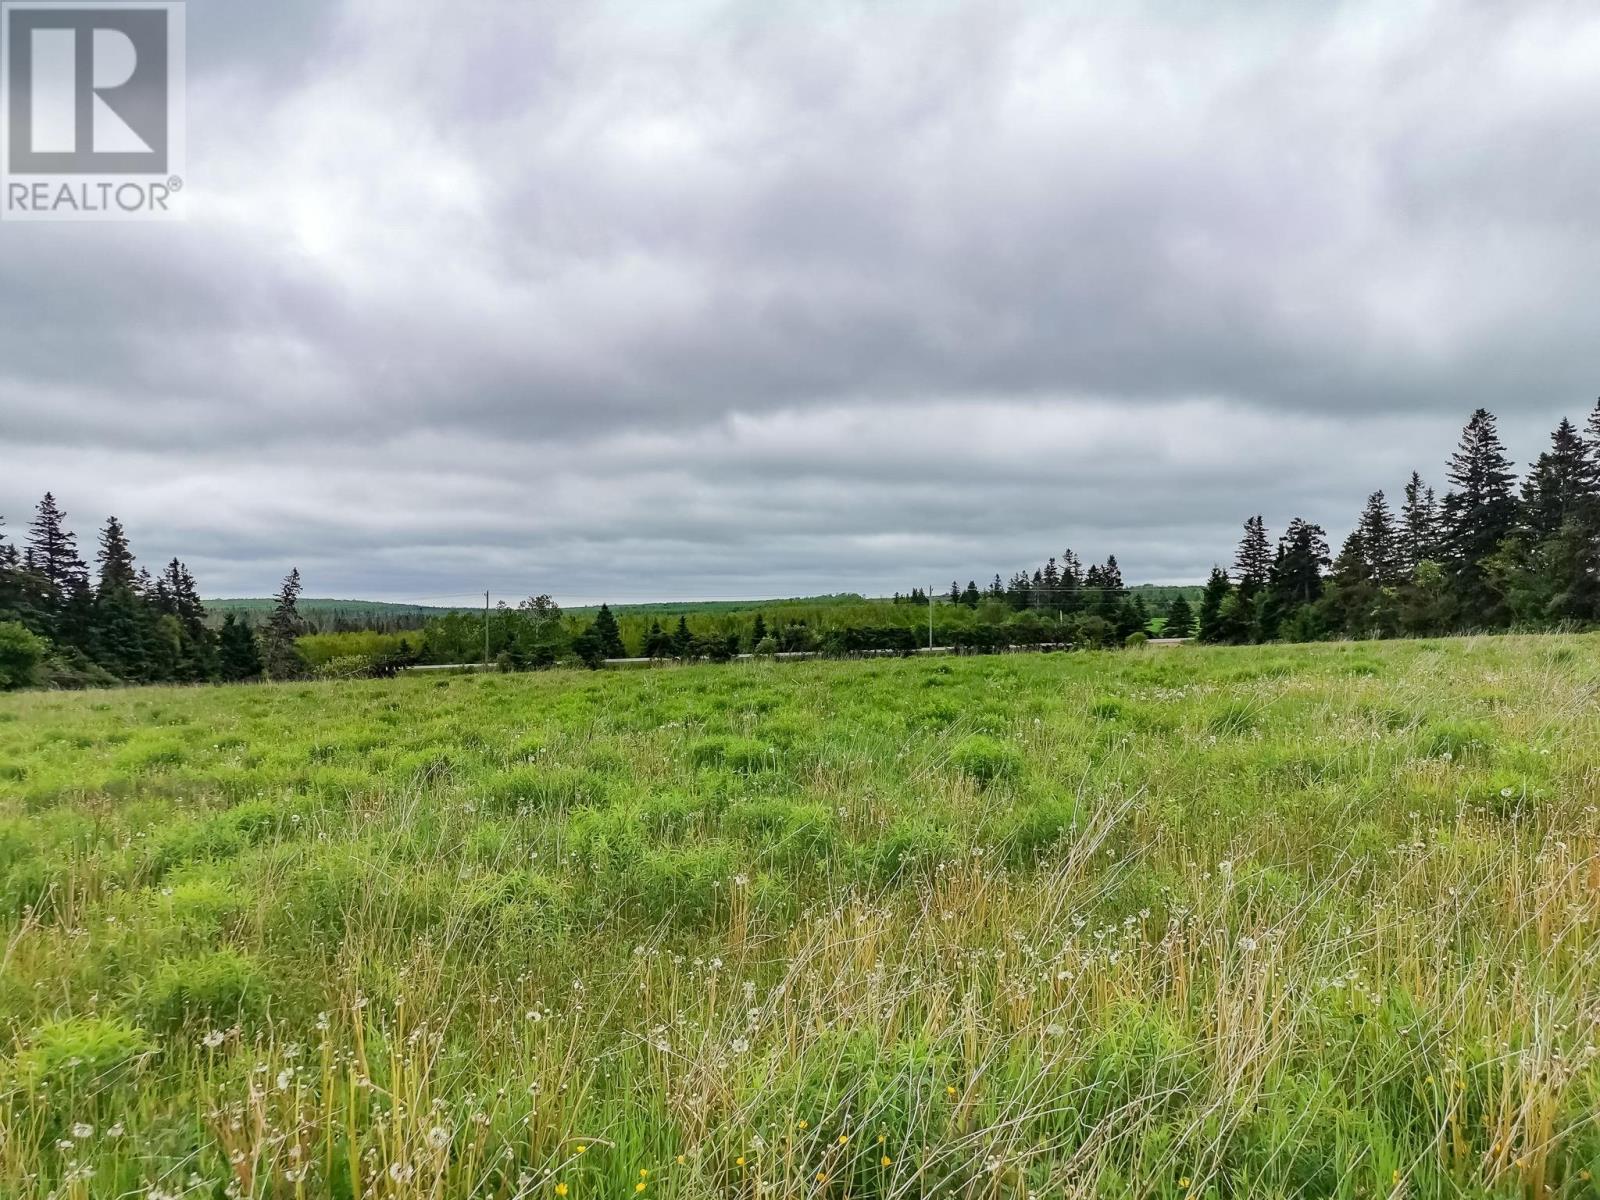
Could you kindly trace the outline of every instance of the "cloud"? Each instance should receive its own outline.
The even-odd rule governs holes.
[[[1396,488],[1413,464],[1437,479],[1461,421],[1479,403],[1498,411],[1519,458],[1531,457],[1556,416],[1588,409],[1600,150],[1587,134],[1600,114],[1600,17],[1560,5],[1357,4],[1264,12],[1258,6],[864,5],[426,5],[406,0],[343,0],[321,4],[215,4],[190,13],[191,220],[183,226],[0,226],[0,507],[15,523],[46,485],[75,513],[118,511],[147,555],[184,553],[210,592],[261,592],[296,561],[313,591],[418,596],[482,588],[624,598],[907,588],[929,576],[1003,574],[1070,545],[1097,557],[1114,550],[1134,579],[1196,579],[1230,548],[1243,515],[1308,515],[1339,535],[1372,487]]]

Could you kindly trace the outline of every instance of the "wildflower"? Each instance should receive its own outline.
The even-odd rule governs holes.
[[[736,1165],[743,1168],[746,1164],[746,1157],[741,1155],[736,1160]]]
[[[647,1186],[645,1182],[641,1180],[640,1182],[636,1183],[634,1189],[636,1193],[643,1193],[646,1189]]]
[[[840,1134],[837,1140],[840,1147],[847,1145],[849,1140],[849,1135],[845,1134]]]
[[[1246,936],[1240,938],[1238,943],[1241,949],[1247,953],[1254,951],[1257,947],[1257,941],[1252,937]]]
[[[449,1130],[439,1126],[435,1126],[428,1132],[428,1141],[431,1147],[437,1150],[442,1149],[449,1145],[451,1138]]]
[[[953,1085],[947,1085],[946,1092],[947,1096],[952,1098],[957,1095],[957,1088]]]
[[[802,1120],[797,1123],[797,1127],[802,1130],[805,1130],[809,1128],[809,1122]]]
[[[639,1174],[641,1178],[647,1178],[649,1174],[649,1169],[640,1168]]]
[[[225,1036],[223,1032],[219,1030],[211,1030],[205,1034],[202,1040],[203,1047],[207,1049],[215,1049],[221,1045]]]
[[[575,1152],[580,1155],[586,1153],[588,1147],[584,1144],[578,1144],[575,1148]]]
[[[676,1156],[676,1163],[683,1166],[686,1162],[686,1157],[683,1153]]]
[[[106,1135],[111,1138],[119,1138],[123,1136],[125,1132],[124,1126],[120,1121],[115,1123],[106,1130]]]
[[[74,1139],[81,1140],[86,1139],[92,1136],[94,1131],[92,1125],[80,1122],[73,1124],[71,1132]]]
[[[741,1037],[733,1039],[731,1044],[731,1048],[735,1054],[744,1054],[749,1050],[750,1046],[748,1039]]]
[[[569,1186],[564,1180],[555,1184],[555,1194],[559,1197],[567,1197],[569,1190]]]
[[[1181,1188],[1187,1189],[1191,1184],[1191,1179],[1187,1176],[1183,1176],[1178,1181],[1180,1189]]]
[[[883,1155],[880,1160],[880,1165],[883,1167],[887,1167],[891,1165],[891,1158],[887,1155]]]

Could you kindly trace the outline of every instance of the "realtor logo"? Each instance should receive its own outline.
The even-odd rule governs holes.
[[[184,161],[184,8],[181,0],[90,0],[64,3],[53,0],[5,0],[0,5],[0,70],[4,73],[0,118],[0,217],[9,220],[139,220],[181,217]]]

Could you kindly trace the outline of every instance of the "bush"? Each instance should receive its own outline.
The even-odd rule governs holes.
[[[316,678],[322,680],[343,680],[369,677],[373,674],[374,661],[369,655],[355,654],[337,656],[316,666],[313,673]]]
[[[50,642],[35,635],[18,622],[0,622],[0,691],[38,685],[40,676],[39,669],[49,652]]]
[[[1149,638],[1145,633],[1136,631],[1128,635],[1124,642],[1125,648],[1135,650],[1144,648],[1148,642]]]

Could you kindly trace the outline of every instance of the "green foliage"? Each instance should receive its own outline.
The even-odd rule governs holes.
[[[38,682],[40,668],[49,651],[49,642],[35,635],[18,622],[0,622],[0,691],[33,686]]]
[[[991,737],[978,735],[966,738],[953,747],[949,759],[955,768],[983,785],[1015,777],[1021,769],[1021,756],[1017,750]]]

